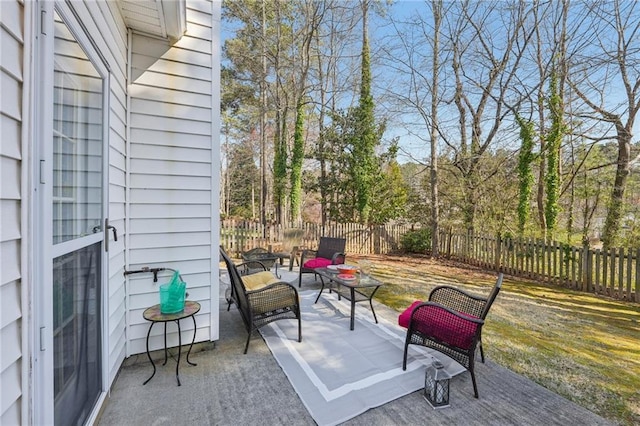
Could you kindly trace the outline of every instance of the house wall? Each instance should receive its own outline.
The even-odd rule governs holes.
[[[0,132],[2,140],[0,146],[0,226],[0,425],[22,424],[21,404],[23,393],[22,381],[23,359],[23,339],[21,326],[23,321],[23,278],[24,270],[21,259],[23,246],[22,236],[24,229],[21,215],[24,196],[22,173],[23,153],[23,119],[22,102],[24,75],[24,4],[16,1],[1,1],[0,7]]]
[[[187,284],[188,298],[200,302],[202,309],[196,316],[197,330],[196,341],[216,340],[218,335],[218,258],[219,224],[217,207],[219,164],[219,131],[214,118],[219,105],[219,84],[216,76],[219,72],[218,29],[214,23],[219,10],[219,2],[187,1],[187,33],[171,47],[166,41],[132,33],[129,135],[130,142],[127,249],[128,270],[137,270],[144,266],[178,269]],[[127,289],[129,355],[145,352],[146,335],[149,325],[141,316],[145,308],[158,303],[159,285],[168,282],[171,275],[165,271],[155,284],[150,274],[130,275]],[[162,327],[154,327],[150,341],[151,350],[163,347]],[[182,324],[183,342],[193,336],[193,324],[186,320]],[[178,343],[176,327],[169,327],[169,341],[174,345]]]
[[[202,309],[198,317],[198,341],[218,339],[218,278],[219,94],[219,24],[220,2],[189,0],[187,35],[174,46],[168,47],[161,60],[145,54],[146,37],[130,35],[123,21],[116,2],[73,2],[74,9],[110,69],[109,108],[109,219],[118,231],[118,241],[110,241],[107,311],[109,384],[113,382],[125,356],[143,352],[147,325],[142,322],[142,309],[157,302],[157,285],[148,277],[125,278],[124,271],[147,265],[179,268],[188,285],[189,298],[200,301]],[[36,265],[30,264],[29,229],[28,218],[33,216],[30,192],[34,161],[29,156],[33,144],[31,114],[34,79],[29,74],[35,22],[40,16],[32,2],[5,0],[0,2],[0,132],[2,139],[0,148],[0,425],[29,424],[29,389],[32,372],[29,368],[29,353],[33,353],[30,319],[33,294],[38,287],[28,279]],[[136,79],[128,86],[128,47],[132,40],[134,69]]]

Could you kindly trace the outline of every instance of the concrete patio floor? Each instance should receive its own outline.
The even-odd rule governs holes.
[[[220,338],[217,342],[197,345],[199,350],[189,357],[198,366],[189,366],[182,357],[180,368],[181,387],[176,385],[174,360],[170,360],[166,366],[159,365],[155,376],[146,386],[141,385],[151,375],[152,369],[145,354],[130,357],[121,370],[98,421],[99,426],[192,424],[199,425],[315,425],[313,420],[262,339],[256,332],[252,338],[248,354],[243,354],[246,335],[239,313],[234,307],[227,313],[224,298],[220,297]],[[450,407],[433,411],[418,391],[366,412],[344,423],[346,425],[407,425],[430,424],[467,425],[564,425],[573,424],[606,425],[610,422],[519,375],[491,362],[491,347],[484,349],[488,358],[486,363],[477,362],[476,369],[480,398],[474,399],[469,372],[456,376],[451,383]],[[376,302],[375,308],[378,315],[395,322],[398,313]],[[313,277],[309,275],[303,284],[303,289],[315,288]],[[282,280],[291,281],[297,278],[297,274],[285,271]],[[403,358],[399,352],[398,363]],[[221,283],[221,294],[225,286]]]

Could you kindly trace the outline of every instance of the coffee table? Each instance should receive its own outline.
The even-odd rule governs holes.
[[[383,284],[382,282],[369,276],[364,277],[357,273],[354,280],[346,280],[339,278],[337,271],[327,268],[316,268],[314,271],[320,276],[321,282],[321,288],[314,303],[317,303],[325,287],[325,279],[329,279],[329,286],[331,281],[337,284],[336,293],[337,291],[339,300],[343,297],[350,301],[351,306],[350,315],[350,330],[354,330],[354,322],[355,304],[358,302],[366,302],[368,301],[376,324],[378,322],[372,302],[372,298],[377,291]]]

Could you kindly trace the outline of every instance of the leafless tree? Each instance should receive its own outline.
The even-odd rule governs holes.
[[[454,154],[453,164],[459,174],[462,197],[460,201],[464,225],[469,232],[473,230],[477,205],[483,194],[483,186],[498,170],[494,168],[483,170],[483,156],[487,150],[493,147],[504,119],[509,112],[505,105],[506,96],[515,80],[519,65],[534,30],[525,26],[526,18],[531,12],[531,6],[523,2],[504,3],[500,2],[465,2],[460,4],[458,13],[446,15],[448,27],[444,32],[447,36],[452,50],[451,66],[453,93],[451,99],[457,113],[457,124],[447,133],[440,131],[444,141]]]
[[[632,133],[640,107],[640,6],[637,2],[616,0],[611,2],[595,1],[585,3],[587,18],[580,21],[580,26],[572,31],[573,37],[570,41],[573,51],[567,65],[568,73],[568,82],[581,101],[575,108],[578,117],[583,120],[594,120],[602,124],[601,133],[591,136],[602,141],[614,137],[618,147],[615,178],[611,192],[602,240],[605,247],[612,247],[618,242],[621,218],[623,214],[624,198],[632,161],[631,154]],[[623,96],[612,95],[617,89],[623,89]]]
[[[310,72],[315,83],[310,96],[316,107],[314,116],[317,120],[317,139],[315,144],[305,147],[305,152],[317,162],[318,183],[317,187],[319,195],[321,220],[323,225],[329,220],[328,213],[330,206],[335,200],[327,184],[331,177],[330,154],[331,147],[325,139],[325,131],[327,123],[331,121],[341,105],[351,105],[354,99],[356,57],[351,54],[351,48],[356,45],[357,37],[356,30],[360,16],[356,11],[360,9],[358,2],[345,2],[341,0],[326,0],[324,18],[316,32],[312,47],[315,63]],[[307,195],[307,202],[313,197]]]

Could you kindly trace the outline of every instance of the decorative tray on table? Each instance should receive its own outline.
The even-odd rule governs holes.
[[[350,274],[339,274],[338,273],[337,278],[347,281],[355,280],[357,278],[356,275]]]

